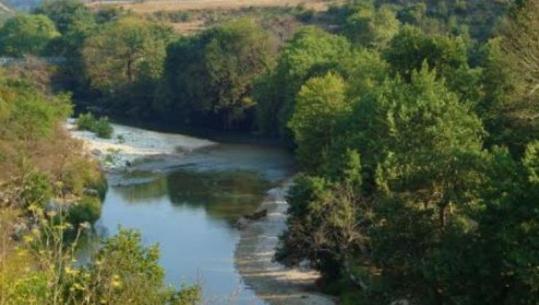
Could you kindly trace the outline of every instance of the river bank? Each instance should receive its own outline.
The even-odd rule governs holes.
[[[273,259],[279,241],[279,237],[286,229],[286,223],[288,204],[286,200],[286,194],[292,183],[290,179],[283,184],[268,191],[264,200],[257,211],[267,210],[266,218],[247,224],[240,234],[240,241],[236,248],[235,255],[235,263],[246,284],[252,288],[261,299],[272,305],[332,305],[336,302],[330,297],[316,292],[315,281],[319,278],[319,274],[313,271],[288,268]]]
[[[177,134],[158,132],[117,124],[111,124],[113,131],[112,135],[110,139],[100,138],[90,131],[78,130],[74,119],[69,119],[65,124],[65,128],[69,131],[72,137],[82,141],[86,150],[101,162],[102,166],[108,171],[121,170],[133,165],[139,160],[163,157],[179,157],[195,150],[216,145],[217,143],[213,141]]]

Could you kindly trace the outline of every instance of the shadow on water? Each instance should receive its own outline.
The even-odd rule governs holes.
[[[175,206],[182,206],[194,209],[203,208],[208,215],[216,219],[223,219],[233,223],[240,216],[251,213],[256,209],[263,198],[264,192],[270,188],[272,183],[265,179],[260,173],[242,170],[238,171],[209,171],[199,172],[190,170],[180,169],[159,177],[154,175],[152,180],[146,182],[114,188],[123,200],[132,204],[143,203],[165,197]]]

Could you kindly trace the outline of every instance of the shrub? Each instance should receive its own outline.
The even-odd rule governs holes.
[[[75,204],[71,206],[68,212],[67,217],[68,222],[75,225],[80,224],[84,222],[95,223],[100,216],[101,212],[101,200],[96,196],[91,196],[85,195]]]
[[[77,126],[79,130],[85,130],[93,132],[100,138],[106,138],[108,139],[112,137],[113,129],[107,117],[102,117],[98,118],[94,117],[92,113],[87,113],[85,114],[81,114],[78,118],[76,122]]]
[[[106,138],[111,138],[113,131],[113,129],[108,119],[109,118],[103,117],[98,120],[97,121],[95,127],[95,133],[99,136],[97,137]]]

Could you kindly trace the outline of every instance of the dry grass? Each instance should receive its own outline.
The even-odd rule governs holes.
[[[187,35],[191,35],[229,19],[235,16],[244,16],[248,15],[259,19],[264,13],[260,11],[267,9],[293,9],[299,7],[306,11],[319,12],[326,11],[330,6],[335,5],[342,4],[345,0],[148,0],[142,1],[138,0],[98,0],[86,3],[89,7],[96,10],[106,8],[119,8],[127,10],[139,15],[147,15],[153,18],[155,14],[185,12],[189,14],[188,20],[183,21],[163,20],[172,26],[177,33]]]
[[[176,32],[184,34],[191,34],[196,33],[202,30],[206,27],[206,23],[204,20],[196,19],[198,20],[189,21],[185,22],[171,23],[171,25]]]
[[[318,11],[326,10],[332,4],[336,1],[312,0],[148,0],[143,2],[137,3],[130,1],[97,1],[87,4],[91,7],[96,8],[110,6],[119,7],[133,11],[133,12],[145,14],[160,11],[184,11],[207,10],[231,10],[252,7],[291,7],[301,5],[307,9]]]

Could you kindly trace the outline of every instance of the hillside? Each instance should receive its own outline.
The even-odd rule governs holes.
[[[319,10],[324,10],[335,1],[311,0],[240,0],[236,1],[230,0],[184,0],[180,1],[176,0],[153,0],[151,1],[102,1],[92,2],[88,5],[92,7],[115,6],[131,10],[138,13],[151,13],[159,11],[183,11],[206,10],[228,10],[245,8],[250,7],[288,7],[300,5],[308,9]]]
[[[302,14],[325,11],[331,6],[345,3],[341,0],[240,0],[236,1],[230,0],[152,0],[150,1],[98,1],[87,3],[87,6],[95,10],[110,8],[118,8],[131,11],[137,14],[149,16],[159,19],[171,24],[176,31],[185,34],[190,34],[198,32],[206,28],[234,18],[246,16],[265,21],[269,17],[276,19],[284,19]]]

